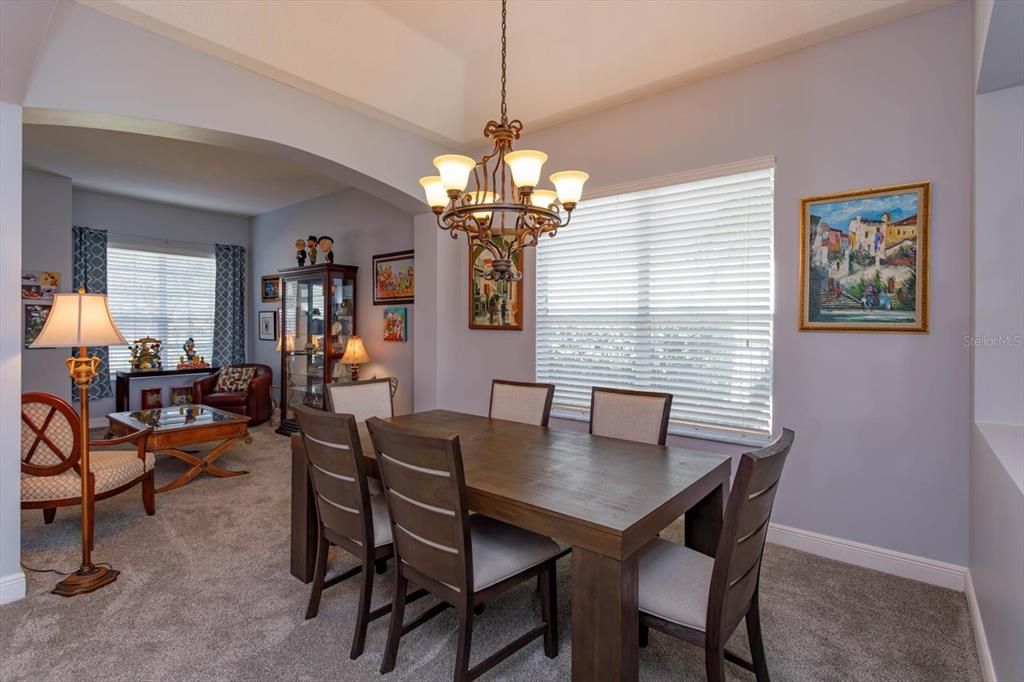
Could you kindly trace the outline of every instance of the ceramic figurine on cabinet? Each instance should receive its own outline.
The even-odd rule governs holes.
[[[130,364],[132,368],[138,370],[161,369],[162,363],[160,356],[161,342],[157,339],[148,336],[137,340],[131,345],[131,359]]]
[[[317,250],[318,240],[315,235],[310,235],[307,239],[306,244],[309,264],[314,266],[317,262]]]
[[[305,249],[305,242],[301,239],[297,239],[294,244],[296,248],[296,258],[299,268],[305,265],[307,257]]]
[[[321,236],[318,242],[319,249],[324,255],[325,263],[334,263],[333,245],[334,239],[328,236]]]
[[[206,368],[210,366],[201,355],[200,357],[195,350],[195,340],[190,336],[182,347],[186,355],[179,356],[179,362],[176,369],[187,369]]]

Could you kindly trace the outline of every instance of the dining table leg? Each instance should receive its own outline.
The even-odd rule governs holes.
[[[685,514],[684,542],[686,546],[709,556],[715,556],[723,525],[725,494],[724,484],[720,484],[714,487],[710,492]]]
[[[309,583],[313,580],[319,528],[311,482],[309,478],[304,449],[297,434],[292,436],[291,479],[291,506],[290,573],[304,583]]]
[[[574,546],[572,554],[572,679],[577,682],[606,681],[636,682],[639,675],[639,626],[638,595],[639,587],[638,562],[636,554],[621,560]]]

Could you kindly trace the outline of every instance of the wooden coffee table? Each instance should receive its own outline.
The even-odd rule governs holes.
[[[154,428],[147,441],[146,449],[160,455],[172,456],[192,465],[190,469],[169,484],[156,488],[157,494],[182,487],[204,472],[217,477],[232,477],[247,474],[249,471],[232,471],[217,466],[213,463],[230,447],[241,441],[251,444],[252,439],[248,432],[249,417],[235,414],[204,405],[190,405],[167,407],[141,411],[110,413],[108,417],[110,431],[117,436],[147,428]],[[220,440],[202,459],[180,448],[185,446]]]

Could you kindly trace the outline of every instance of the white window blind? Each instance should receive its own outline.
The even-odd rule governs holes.
[[[189,337],[194,337],[197,352],[210,361],[213,337],[215,288],[215,262],[213,253],[179,253],[173,252],[173,247],[156,249],[109,244],[107,251],[108,298],[112,316],[128,342],[150,335],[163,342],[161,356],[165,368],[174,368],[183,352],[182,346]],[[129,346],[112,346],[109,350],[109,364],[112,378],[115,371],[129,369],[131,353]]]
[[[573,215],[571,224],[552,239],[542,239],[537,250],[536,380],[555,384],[554,414],[565,417],[585,418],[589,411],[592,386],[671,392],[674,396],[671,420],[672,432],[727,440],[764,441],[771,430],[773,171],[772,167],[585,200]]]

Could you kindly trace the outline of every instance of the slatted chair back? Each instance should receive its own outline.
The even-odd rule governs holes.
[[[35,476],[50,476],[59,474],[78,465],[81,449],[80,419],[73,407],[59,397],[44,393],[30,392],[22,395],[21,426],[21,468],[23,473]]]
[[[373,417],[367,423],[373,444],[390,515],[395,552],[401,572],[416,583],[449,599],[467,595],[473,583],[471,547],[463,465],[458,435],[429,434],[401,429]]]
[[[795,432],[784,428],[782,434],[775,442],[759,450],[743,454],[731,489],[712,573],[707,616],[707,634],[718,633],[724,642],[747,612],[758,586],[762,557],[771,513],[785,462],[793,442]]]
[[[552,384],[511,381],[494,379],[492,385],[488,417],[548,427],[555,386]]]
[[[659,445],[665,445],[667,437],[667,431],[673,396],[667,393],[593,387],[592,394],[590,420],[590,434]]]
[[[370,498],[361,447],[355,419],[351,414],[336,414],[304,406],[294,406],[294,410],[305,449],[308,469],[320,521],[327,539],[350,550],[353,554],[360,555],[363,548],[373,549],[375,545]],[[350,548],[345,541],[354,543],[357,548]]]
[[[394,416],[392,393],[392,380],[387,378],[350,382],[343,382],[328,385],[326,390],[329,409],[334,413],[353,414],[357,422],[363,422],[372,417],[389,418]]]

